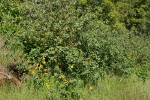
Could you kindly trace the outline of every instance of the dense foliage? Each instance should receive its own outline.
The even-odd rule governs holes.
[[[106,24],[110,25],[114,28],[118,30],[122,30],[126,29],[134,31],[136,34],[141,35],[140,33],[144,34],[145,35],[149,35],[150,33],[149,34],[150,16],[150,4],[149,0],[79,0],[79,4],[85,9],[91,6],[93,7],[92,11],[96,12],[97,17],[102,20],[105,21]]]
[[[73,98],[79,99],[80,97],[78,93],[73,89],[75,86],[96,85],[99,78],[104,78],[105,74],[111,74],[116,75],[122,77],[126,77],[132,74],[136,74],[143,81],[147,79],[150,63],[150,52],[149,29],[150,22],[149,18],[150,2],[147,0],[141,0],[137,1],[129,0],[79,0],[34,0],[15,0],[11,1],[7,0],[0,0],[0,34],[6,35],[7,38],[11,38],[13,40],[7,42],[13,45],[12,48],[20,47],[23,51],[25,55],[24,59],[28,61],[19,63],[17,67],[20,70],[25,70],[21,72],[27,72],[25,73],[32,76],[26,80],[32,82],[38,86],[46,86],[52,93],[56,92],[56,88],[59,90],[61,96],[65,98]],[[58,86],[51,90],[50,86],[52,82]]]

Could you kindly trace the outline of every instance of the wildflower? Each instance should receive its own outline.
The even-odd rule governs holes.
[[[64,79],[66,77],[63,75],[61,75],[60,78]]]
[[[73,65],[69,67],[72,69],[75,67]]]
[[[90,91],[94,89],[93,88],[91,85],[89,88]]]
[[[46,64],[45,57],[43,55],[42,59],[42,63],[45,64]]]
[[[37,71],[33,69],[34,70],[30,70],[32,75],[34,75],[38,72]]]
[[[40,63],[39,69],[42,69],[43,67]]]

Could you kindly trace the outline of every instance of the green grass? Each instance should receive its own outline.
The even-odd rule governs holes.
[[[91,93],[87,91],[85,91],[83,97],[82,95],[83,99],[84,100],[150,100],[150,95],[149,88],[150,90],[150,85],[147,84],[147,85],[139,81],[134,80],[136,79],[131,78],[125,79],[114,77],[107,77],[107,78],[103,80],[100,82],[99,83],[98,87],[95,87],[93,91]]]
[[[148,82],[144,83],[140,81],[136,81],[136,79],[134,78],[126,78],[110,77],[107,76],[105,79],[101,80],[99,80],[99,82],[98,86],[93,86],[93,90],[89,90],[89,86],[88,86],[84,88],[76,88],[76,91],[81,95],[81,99],[79,100],[150,100],[150,94],[149,89],[150,91],[150,84],[149,86]],[[33,86],[28,87],[30,86],[23,85],[21,88],[13,87],[5,87],[1,88],[0,95],[0,100],[49,100],[47,99],[48,91],[45,89],[38,90],[36,91],[33,87]],[[53,100],[62,100],[56,92],[55,97],[58,98]],[[64,99],[67,100],[71,100],[69,99]]]
[[[46,100],[45,97],[46,99],[46,95],[44,91],[36,91],[32,88],[30,88],[32,87],[28,88],[24,86],[20,88],[16,87],[5,87],[1,88],[0,95],[0,100]]]

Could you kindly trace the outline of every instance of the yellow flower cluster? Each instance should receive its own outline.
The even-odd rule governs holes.
[[[42,63],[45,64],[46,64],[45,57],[43,54],[42,59]]]
[[[44,74],[48,74],[49,71],[50,73],[51,69],[49,67],[48,69],[44,69]]]
[[[28,66],[29,72],[30,74],[35,75],[37,73],[37,69],[36,68],[32,68],[34,67],[30,65],[29,68]]]
[[[43,74],[47,74],[52,70],[49,68],[44,68],[44,66],[42,64],[36,63],[34,65],[30,65],[28,68],[30,74],[33,75],[37,74],[39,71],[42,71]]]
[[[58,78],[65,79],[65,76],[64,75],[60,75],[60,77]]]
[[[34,75],[38,72],[37,71],[33,69],[34,70],[29,70],[29,72],[33,75]]]
[[[59,79],[60,78],[65,82],[63,83],[68,83],[68,81],[64,75],[60,75]]]

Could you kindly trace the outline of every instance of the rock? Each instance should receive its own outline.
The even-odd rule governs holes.
[[[8,84],[13,84],[17,86],[21,86],[21,84],[20,80],[16,78],[16,77],[11,74],[13,73],[10,73],[8,69],[4,67],[0,66],[0,86],[2,86]]]

